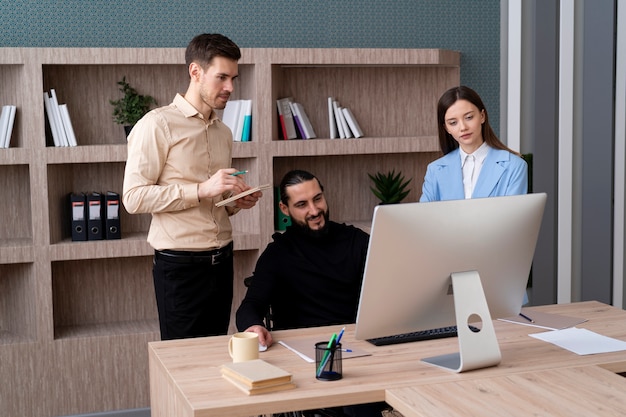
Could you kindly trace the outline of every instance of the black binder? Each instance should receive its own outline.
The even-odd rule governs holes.
[[[87,203],[88,207],[87,209],[88,215],[87,220],[88,236],[88,240],[100,240],[104,239],[103,226],[103,197],[101,193],[93,192],[87,195]]]
[[[120,203],[119,194],[111,191],[108,191],[105,196],[105,210],[106,214],[105,219],[105,235],[106,239],[121,239],[120,219],[119,215],[120,211]]]
[[[70,205],[71,233],[72,241],[87,241],[87,216],[86,197],[84,193],[72,193],[69,195]]]

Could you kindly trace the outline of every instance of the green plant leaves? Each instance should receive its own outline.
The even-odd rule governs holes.
[[[368,173],[369,178],[374,182],[374,187],[369,187],[373,193],[381,202],[381,204],[391,204],[398,203],[404,199],[409,194],[410,190],[406,190],[406,188],[412,179],[405,180],[405,178],[401,172],[395,173],[395,169],[385,174],[380,172],[379,172],[374,175]]]
[[[150,110],[150,106],[158,104],[152,96],[139,94],[136,89],[130,86],[126,81],[125,76],[120,81],[116,83],[120,86],[119,91],[123,93],[123,97],[118,100],[109,100],[111,105],[114,107],[113,114],[113,118],[116,123],[128,126],[132,126],[146,113]]]

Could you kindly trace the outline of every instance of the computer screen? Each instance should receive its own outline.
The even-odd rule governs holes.
[[[480,278],[490,315],[494,319],[520,314],[547,195],[540,193],[514,196],[422,203],[411,203],[377,206],[374,211],[370,240],[358,310],[355,334],[357,339],[369,339],[447,326],[456,325],[454,297],[451,284],[451,274],[475,270]]]

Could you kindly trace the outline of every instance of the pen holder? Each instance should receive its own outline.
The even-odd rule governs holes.
[[[328,347],[328,341],[323,342],[319,342],[315,344],[316,372],[316,379],[324,381],[330,381],[342,379],[342,352],[340,343],[335,345],[331,348]]]

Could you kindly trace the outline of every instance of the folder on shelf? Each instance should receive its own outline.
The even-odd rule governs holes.
[[[88,240],[100,240],[104,239],[103,228],[103,201],[102,194],[97,192],[93,192],[87,195],[88,215],[87,221],[88,235]]]
[[[106,239],[121,239],[120,219],[119,215],[120,205],[120,201],[119,194],[111,191],[108,191],[105,196],[105,210],[106,214],[105,219],[105,235]]]
[[[71,193],[69,197],[70,201],[71,229],[71,233],[72,241],[87,241],[87,232],[86,197],[84,193]]]

